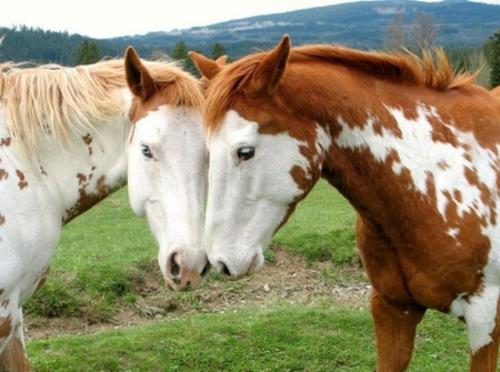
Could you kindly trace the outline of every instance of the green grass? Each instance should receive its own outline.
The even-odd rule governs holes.
[[[331,309],[325,304],[307,308],[288,305],[270,309],[248,309],[226,313],[195,315],[181,319],[158,322],[138,328],[102,332],[81,336],[64,336],[47,340],[29,342],[29,352],[34,368],[38,371],[79,371],[83,370],[104,371],[178,371],[232,370],[237,371],[275,371],[279,370],[302,371],[328,371],[332,370],[373,371],[375,366],[374,334],[370,315],[365,311],[342,308]],[[423,322],[417,341],[417,350],[411,367],[411,371],[454,371],[463,370],[467,359],[466,345],[461,324],[442,315],[432,314]]]
[[[52,262],[52,271],[47,284],[25,305],[25,311],[29,314],[48,317],[65,316],[79,316],[89,323],[111,320],[118,308],[127,305],[133,307],[138,296],[146,269],[160,275],[156,262],[157,247],[145,221],[136,217],[129,208],[126,189],[121,189],[94,208],[76,219],[63,229],[61,239]],[[352,209],[340,195],[324,181],[320,181],[307,198],[300,204],[288,223],[278,233],[273,242],[304,256],[310,261],[331,260],[337,264],[351,263],[357,256],[353,230],[355,215]],[[273,250],[267,250],[265,254],[268,261],[274,261]]]
[[[199,291],[167,294],[161,289],[157,290],[158,303],[167,313],[176,309],[177,318],[168,317],[141,327],[99,332],[87,335],[71,335],[28,341],[28,352],[33,366],[36,371],[143,371],[156,370],[175,371],[228,370],[261,371],[289,370],[324,371],[334,370],[373,371],[375,367],[375,355],[373,327],[370,315],[366,308],[340,306],[328,297],[313,301],[314,305],[306,306],[284,300],[276,305],[255,306],[218,313],[202,313],[209,294],[205,291],[211,285],[220,285],[220,278],[211,274],[211,280]],[[52,265],[52,273],[47,284],[25,307],[29,316],[70,316],[82,318],[82,322],[91,323],[110,320],[118,309],[128,308],[147,316],[155,316],[155,309],[139,310],[144,283],[152,279],[146,275],[160,275],[156,262],[157,247],[144,221],[135,217],[129,209],[126,190],[121,190],[65,228]],[[330,260],[336,264],[349,264],[357,258],[353,231],[355,214],[342,197],[324,182],[320,182],[272,242],[304,256],[310,261]],[[410,371],[457,371],[466,369],[468,352],[463,326],[448,317],[431,312],[421,325],[417,338],[417,348]],[[322,273],[325,282],[349,283],[360,271],[345,265],[349,269]],[[238,291],[241,282],[230,282],[223,291]],[[266,256],[269,261],[276,259],[270,249]]]
[[[311,261],[320,261],[330,260],[337,264],[351,263],[357,256],[354,229],[356,214],[348,203],[336,190],[325,181],[321,180],[310,193],[305,200],[298,205],[297,209],[288,222],[278,233],[272,241],[276,244],[282,245],[297,253],[305,256]]]
[[[136,217],[129,208],[126,189],[122,189],[65,227],[51,265],[52,269],[48,282],[25,306],[27,313],[45,316],[78,316],[86,318],[90,323],[109,319],[115,312],[117,305],[131,300],[129,294],[133,291],[132,287],[142,281],[145,267],[153,267],[157,251],[156,244],[146,225],[145,221]]]

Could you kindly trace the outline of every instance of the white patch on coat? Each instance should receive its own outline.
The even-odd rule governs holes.
[[[212,135],[209,141],[210,158],[209,177],[209,191],[205,229],[206,245],[207,252],[212,265],[220,269],[222,262],[227,266],[233,276],[241,276],[247,272],[252,262],[257,264],[255,270],[263,263],[262,252],[269,242],[275,230],[284,218],[290,204],[303,193],[289,172],[295,166],[302,168],[306,174],[311,162],[300,153],[300,146],[308,146],[305,142],[295,139],[286,133],[272,134],[262,134],[258,132],[259,124],[243,119],[236,111],[229,111],[226,116],[218,132]],[[237,158],[237,149],[243,146],[254,146],[256,156],[246,161],[242,161]],[[319,126],[315,129],[322,137],[322,146],[328,146],[325,132]]]
[[[406,119],[403,110],[387,107],[388,110],[395,119],[402,134],[401,138],[386,128],[382,128],[382,134],[374,132],[374,124],[378,122],[378,118],[370,116],[367,122],[361,127],[352,128],[339,116],[338,121],[342,130],[335,142],[342,148],[361,149],[368,149],[378,162],[385,162],[392,151],[398,154],[400,162],[394,162],[392,168],[395,174],[400,174],[404,168],[410,172],[415,190],[425,195],[427,194],[427,180],[429,175],[433,175],[436,192],[436,204],[439,212],[446,220],[446,208],[449,200],[444,193],[448,193],[453,197],[457,207],[458,216],[463,216],[464,212],[474,211],[478,216],[489,217],[489,210],[481,200],[479,188],[475,185],[471,185],[466,178],[465,172],[467,168],[475,171],[479,178],[490,190],[494,190],[495,172],[498,168],[498,158],[491,150],[482,148],[471,133],[464,133],[453,127],[444,123],[452,132],[461,143],[467,143],[473,151],[467,151],[463,146],[455,147],[449,143],[432,140],[433,130],[429,118],[440,120],[435,110],[419,105],[417,109],[417,119]],[[463,197],[461,201],[454,198],[454,191],[459,191]],[[466,154],[472,155],[472,160],[466,160]]]
[[[398,154],[400,162],[393,161],[392,169],[395,174],[401,174],[403,169],[409,170],[413,183],[413,189],[427,196],[427,181],[429,174],[433,176],[436,193],[436,206],[444,221],[446,221],[446,209],[449,201],[445,194],[451,195],[457,207],[458,216],[462,217],[466,213],[473,213],[483,221],[482,234],[489,239],[491,247],[487,263],[483,269],[483,292],[470,295],[467,302],[462,295],[453,301],[452,308],[453,313],[466,319],[471,348],[474,352],[491,341],[490,335],[495,325],[500,278],[500,229],[498,223],[492,225],[490,218],[492,213],[490,207],[484,204],[479,187],[470,183],[465,176],[465,170],[471,170],[477,176],[480,183],[489,189],[493,199],[493,212],[500,212],[499,191],[496,186],[496,179],[500,166],[498,155],[499,146],[496,147],[496,153],[490,149],[482,148],[472,133],[459,131],[452,123],[443,123],[435,108],[428,108],[420,104],[417,108],[417,116],[414,120],[406,118],[402,110],[386,107],[395,120],[403,136],[399,137],[386,128],[382,128],[381,134],[375,132],[374,125],[379,119],[371,116],[362,127],[351,127],[341,118],[337,118],[342,130],[336,141],[339,147],[353,149],[368,149],[377,161],[385,162],[392,151]],[[432,118],[450,130],[458,143],[456,147],[449,143],[433,140],[433,128],[428,119]],[[448,235],[457,238],[460,228],[454,227],[447,231]],[[455,192],[460,192],[461,200],[455,198]]]
[[[447,230],[447,234],[452,237],[455,238],[457,237],[460,232],[460,229],[458,228],[450,228]]]
[[[482,292],[471,296],[470,295],[466,301],[462,295],[453,301],[450,310],[453,315],[464,317],[466,324],[470,348],[473,353],[477,352],[480,348],[488,344],[492,341],[491,334],[496,324],[497,304],[500,293],[500,289],[498,285],[486,285]]]
[[[329,127],[325,127],[317,123],[315,124],[316,138],[315,144],[316,148],[316,152],[314,160],[317,160],[319,154],[328,152],[329,149],[332,143],[332,140],[330,132]]]

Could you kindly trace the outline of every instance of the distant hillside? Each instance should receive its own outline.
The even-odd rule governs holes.
[[[459,0],[450,0],[437,3],[429,3],[406,0],[387,0],[383,1],[366,1],[327,6],[276,14],[260,16],[225,22],[204,27],[195,27],[190,29],[151,33],[141,36],[116,38],[111,41],[125,44],[130,43],[155,48],[165,49],[179,41],[183,41],[204,51],[208,51],[211,45],[216,42],[222,42],[231,55],[237,56],[247,53],[251,47],[267,47],[276,43],[285,32],[291,34],[294,45],[309,43],[339,43],[361,48],[381,48],[384,36],[388,25],[394,18],[396,14],[402,13],[408,29],[418,13],[423,12],[430,13],[440,26],[437,43],[449,47],[471,47],[480,45],[500,27],[500,6]]]
[[[273,45],[285,33],[291,34],[294,45],[309,43],[339,43],[361,48],[381,48],[387,27],[397,14],[403,14],[407,32],[416,15],[421,12],[430,13],[440,26],[437,43],[451,48],[462,47],[476,47],[480,45],[500,27],[500,5],[491,5],[460,0],[449,0],[438,3],[428,3],[406,0],[386,0],[382,1],[366,1],[328,6],[277,14],[266,15],[225,22],[208,26],[165,32],[154,32],[138,36],[127,36],[97,41],[103,55],[117,56],[122,54],[125,47],[131,44],[135,46],[143,56],[149,56],[155,52],[170,52],[177,42],[182,41],[192,48],[208,53],[215,42],[222,43],[231,57],[238,57],[256,48],[264,48]],[[74,63],[76,47],[86,38],[82,36],[28,29],[16,31],[0,28],[0,35],[8,34],[0,50],[0,60],[24,60],[29,59],[41,62],[53,61],[69,64]]]
[[[0,46],[0,61],[30,61],[38,63],[57,63],[65,65],[75,65],[77,50],[80,44],[87,40],[92,40],[98,43],[103,55],[114,56],[122,55],[124,50],[123,46],[106,40],[96,40],[77,34],[69,34],[65,32],[60,32],[48,31],[37,28],[31,28],[24,26],[16,28],[4,28],[0,27],[0,37],[4,36],[3,42]]]

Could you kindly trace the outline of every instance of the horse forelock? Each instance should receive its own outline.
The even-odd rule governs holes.
[[[166,105],[177,107],[183,107],[192,108],[201,111],[204,103],[203,84],[196,80],[184,80],[180,81],[160,81],[156,83],[157,87],[155,93],[144,102],[138,97],[134,97],[128,113],[130,120],[134,123],[147,116],[149,112],[158,110],[159,106]]]
[[[402,83],[429,88],[438,91],[442,91],[464,87],[473,84],[475,76],[464,72],[458,73],[453,70],[443,49],[424,50],[421,58],[408,51],[394,54],[369,51],[371,52],[357,50],[341,46],[329,45],[312,45],[293,48],[290,55],[289,63],[304,63],[322,61],[328,63],[343,65],[348,68],[361,71],[382,79],[396,79]],[[212,80],[208,89],[205,116],[205,123],[208,133],[216,132],[223,117],[232,106],[237,97],[245,94],[245,89],[251,81],[260,62],[269,55],[269,52],[260,52],[248,56],[223,67],[220,73]],[[301,84],[301,80],[296,79],[293,84]],[[312,69],[311,74],[316,73]],[[321,76],[317,76],[320,82]],[[289,86],[292,90],[295,86]]]

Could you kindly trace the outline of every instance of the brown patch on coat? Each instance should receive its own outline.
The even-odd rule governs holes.
[[[11,142],[11,137],[4,137],[6,138],[1,138],[0,141],[0,147],[5,147],[3,146],[7,147],[10,146]]]
[[[0,214],[0,225],[3,225],[5,223],[6,219],[4,215]],[[0,295],[3,291],[2,289],[0,292]]]
[[[92,144],[93,140],[92,136],[88,133],[84,136],[82,136],[82,138],[85,144],[87,145],[89,156],[93,154],[93,150],[91,146],[90,145]]]
[[[0,181],[3,180],[7,179],[8,177],[8,172],[3,169],[0,169]]]
[[[445,170],[450,167],[449,166],[447,162],[443,160],[441,160],[441,161],[437,163],[437,165],[441,170]]]
[[[309,177],[305,170],[301,167],[297,165],[295,165],[290,171],[290,173],[295,182],[299,188],[303,191],[307,191],[311,186],[310,178]]]
[[[48,175],[44,168],[42,167],[44,166],[40,166],[40,171],[42,175],[46,176]]]
[[[90,133],[85,134],[87,135],[82,136],[82,138],[85,144],[88,146],[92,143],[93,139],[91,135],[90,134]]]
[[[76,178],[78,179],[78,183],[79,185],[83,185],[87,180],[87,176],[85,174],[81,173],[77,173]]]
[[[12,317],[10,313],[8,316],[4,317],[0,317],[0,340],[10,335],[12,331],[12,323],[11,325]]]
[[[6,308],[9,304],[10,303],[10,299],[6,298],[8,299],[3,300],[0,304],[0,307]]]
[[[3,352],[0,356],[0,370],[12,371],[19,372],[29,372],[30,368],[22,342],[17,338],[13,338],[6,347]]]
[[[16,174],[19,179],[18,186],[20,190],[21,190],[28,186],[28,182],[27,182],[24,174],[21,170],[17,169],[16,170]]]
[[[64,225],[77,216],[84,212],[113,192],[122,186],[125,182],[125,181],[117,183],[114,187],[109,187],[106,183],[106,176],[102,174],[98,179],[96,183],[96,189],[90,191],[85,189],[87,184],[81,185],[78,191],[79,193],[79,197],[75,204],[70,208],[65,211],[65,215],[62,220]]]
[[[49,265],[44,271],[40,279],[39,280],[36,288],[35,291],[36,292],[44,286],[49,276],[51,269]]]
[[[107,176],[103,175],[97,180],[97,189],[98,193],[103,194],[105,194],[106,193],[108,189],[105,183],[106,179],[106,177]]]

